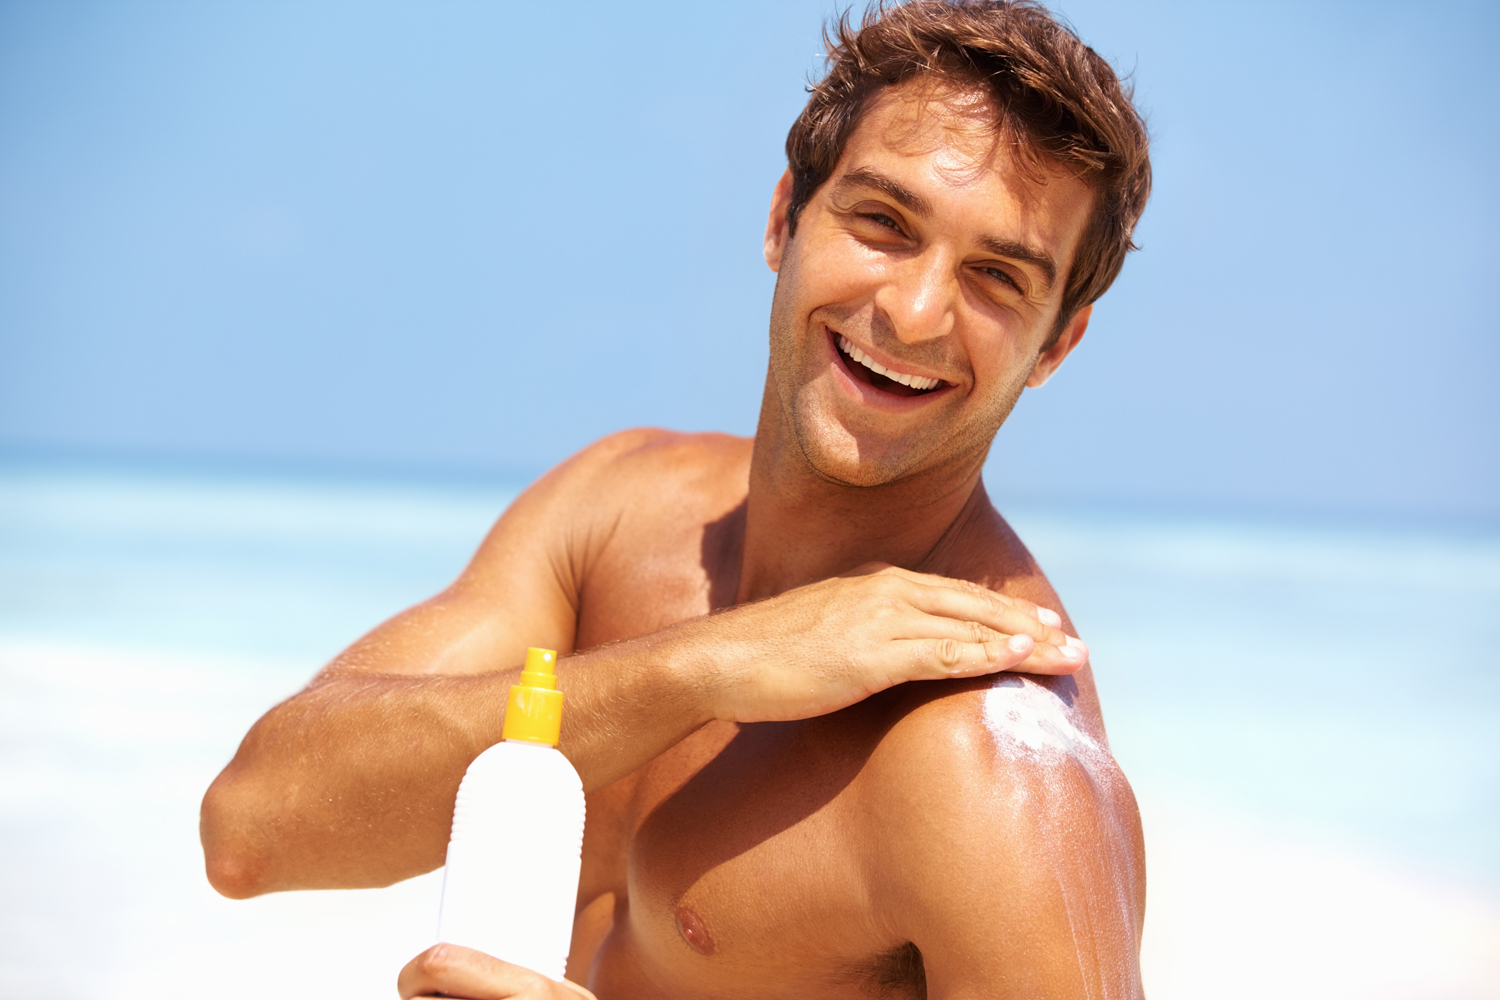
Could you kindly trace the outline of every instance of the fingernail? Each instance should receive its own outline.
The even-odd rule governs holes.
[[[1085,654],[1081,648],[1070,644],[1059,647],[1059,654],[1065,659],[1072,661],[1076,661],[1082,659]]]
[[[1068,636],[1066,640],[1066,647],[1078,650],[1084,656],[1088,656],[1088,646],[1081,640],[1072,636]]]
[[[1061,625],[1062,621],[1061,616],[1056,612],[1044,607],[1038,607],[1037,612],[1037,616],[1038,620],[1047,625],[1056,627]]]
[[[1028,651],[1034,646],[1034,642],[1030,636],[1023,634],[1017,634],[1011,636],[1008,641],[1008,645],[1011,650],[1017,653],[1023,653]]]

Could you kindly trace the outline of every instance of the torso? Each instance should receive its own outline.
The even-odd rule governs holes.
[[[912,713],[923,706],[951,702],[951,711],[972,711],[963,698],[974,682],[936,682],[898,687],[830,716],[792,723],[711,723],[633,774],[589,796],[579,906],[568,977],[587,984],[604,1000],[688,997],[925,997],[920,956],[884,926],[870,900],[880,872],[870,870],[868,844],[884,788],[871,758]],[[661,441],[664,484],[649,505],[612,512],[605,543],[594,542],[581,581],[576,649],[652,632],[734,602],[739,571],[738,531],[742,531],[750,442],[718,436]],[[964,557],[911,568],[965,578],[1058,606],[1024,550],[996,516],[950,550]],[[1096,718],[1091,683],[1084,679],[1085,708]]]

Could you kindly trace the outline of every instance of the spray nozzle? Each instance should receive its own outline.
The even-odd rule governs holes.
[[[522,686],[545,688],[551,690],[556,690],[555,664],[557,655],[554,650],[532,647],[527,649],[527,654],[520,682]]]
[[[556,689],[556,651],[533,647],[528,649],[519,684],[510,687],[502,735],[507,740],[523,740],[556,746],[559,741],[561,716],[564,694]]]

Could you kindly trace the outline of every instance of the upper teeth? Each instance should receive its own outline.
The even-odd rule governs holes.
[[[838,341],[839,348],[854,360],[880,375],[907,386],[921,390],[933,389],[940,384],[941,379],[906,374],[885,368],[854,345],[847,337],[840,335]]]

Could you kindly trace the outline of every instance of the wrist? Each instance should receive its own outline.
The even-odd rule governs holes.
[[[651,667],[646,682],[656,689],[653,693],[664,702],[678,707],[690,731],[716,719],[723,718],[725,684],[713,651],[716,645],[710,637],[703,634],[702,620],[684,623],[661,634],[647,653]]]

